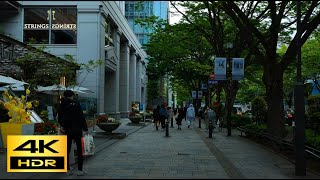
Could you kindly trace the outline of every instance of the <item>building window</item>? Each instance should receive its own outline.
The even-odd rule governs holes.
[[[24,42],[30,42],[36,44],[77,44],[77,8],[25,8],[24,13]]]

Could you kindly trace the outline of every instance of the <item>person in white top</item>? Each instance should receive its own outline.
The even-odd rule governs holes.
[[[186,115],[186,119],[188,124],[188,128],[192,127],[192,128],[194,127],[195,119],[195,110],[192,104],[191,103],[187,109]]]

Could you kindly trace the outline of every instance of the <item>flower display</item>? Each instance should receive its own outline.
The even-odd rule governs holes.
[[[58,134],[57,125],[57,123],[55,122],[46,121],[48,122],[40,123],[36,123],[35,126],[35,130],[34,134],[37,135],[55,134]]]
[[[30,113],[27,111],[32,108],[32,102],[28,102],[27,99],[28,95],[30,94],[30,90],[28,88],[26,91],[26,96],[22,95],[21,98],[14,96],[11,95],[7,90],[2,93],[2,100],[0,100],[4,105],[4,106],[8,111],[7,115],[8,114],[10,118],[9,121],[9,123],[23,124],[31,124]]]
[[[99,115],[96,120],[96,124],[103,123],[110,123],[111,122],[116,123],[120,123],[119,120],[114,119],[116,118],[109,117],[106,115]]]

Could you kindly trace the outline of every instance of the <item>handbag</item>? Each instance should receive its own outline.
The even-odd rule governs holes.
[[[86,156],[87,155],[94,155],[95,150],[95,146],[93,138],[93,136],[89,134],[81,138],[82,150],[82,155]]]

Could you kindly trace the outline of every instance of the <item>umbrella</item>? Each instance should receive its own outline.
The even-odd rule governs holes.
[[[25,88],[23,84],[14,84],[12,85],[8,85],[1,87],[0,86],[0,91],[4,91],[10,89],[13,91],[25,91]]]
[[[54,94],[58,95],[62,94],[66,89],[67,91],[67,87],[66,87],[63,85],[54,85],[50,86],[44,86],[46,87],[38,86],[37,92],[42,92],[48,94],[54,95]],[[76,90],[73,90],[73,92],[77,94],[80,93],[87,93],[79,90],[74,89]]]
[[[67,89],[70,90],[77,92],[78,91],[86,93],[95,93],[93,91],[87,88],[78,86],[68,86]]]
[[[13,78],[6,76],[0,75],[0,87],[12,84],[29,84],[27,83],[26,83],[22,81],[17,80]]]

